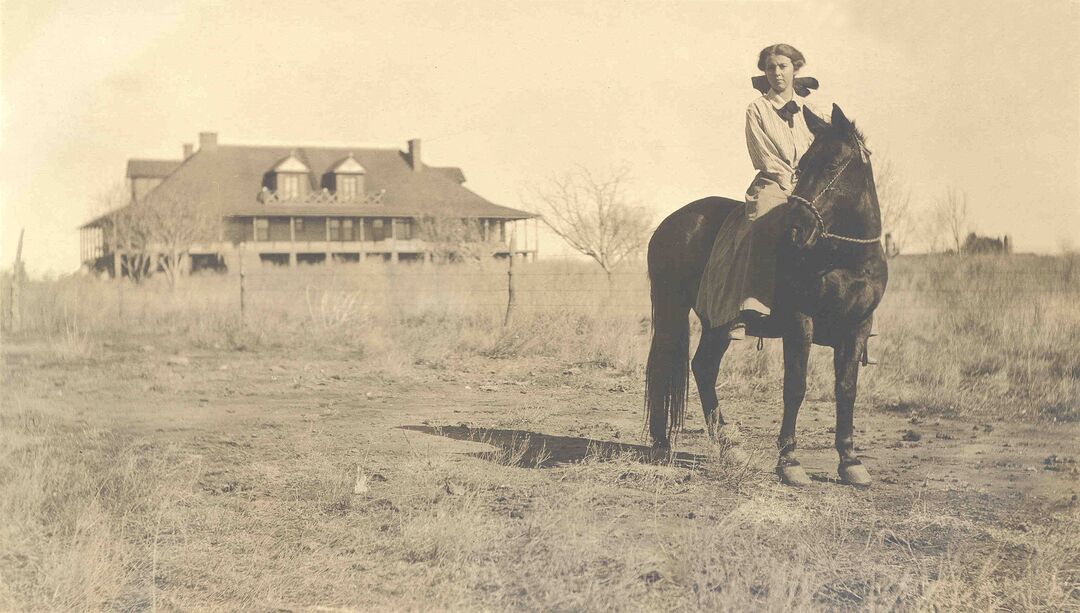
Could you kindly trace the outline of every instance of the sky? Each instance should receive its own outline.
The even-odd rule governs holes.
[[[661,218],[686,203],[709,194],[740,198],[754,175],[744,141],[745,106],[758,94],[750,87],[759,49],[779,41],[793,44],[808,58],[802,73],[822,82],[811,102],[836,103],[866,132],[875,161],[888,159],[910,192],[920,218],[949,187],[967,193],[973,230],[990,235],[1011,234],[1016,250],[1049,253],[1080,246],[1080,36],[1080,2],[897,1],[537,2],[498,0],[321,3],[222,1],[1,0],[0,28],[0,265],[10,267],[20,230],[25,229],[24,259],[31,274],[67,273],[79,268],[78,226],[97,213],[100,195],[123,179],[127,158],[180,158],[182,142],[197,142],[199,131],[217,131],[220,143],[405,147],[409,138],[422,138],[425,163],[463,167],[471,189],[494,202],[519,209],[529,187],[579,165],[600,171],[626,167],[633,179],[628,194]]]

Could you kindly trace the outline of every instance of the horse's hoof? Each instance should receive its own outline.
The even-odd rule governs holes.
[[[853,464],[845,465],[841,464],[838,469],[839,476],[842,483],[861,488],[869,488],[872,482],[872,478],[863,464]]]
[[[806,487],[811,485],[811,481],[801,466],[796,464],[794,465],[785,465],[777,466],[777,472],[781,482],[785,485],[797,487]]]
[[[670,446],[666,444],[659,444],[655,443],[649,448],[648,455],[649,461],[652,463],[670,463],[672,458],[672,450]]]
[[[735,445],[722,450],[722,454],[726,459],[734,464],[741,465],[747,465],[750,461],[750,456],[741,446]]]
[[[716,434],[714,440],[719,444],[723,446],[739,446],[744,440],[741,430],[734,424],[725,424],[717,428]]]
[[[728,424],[719,428],[714,440],[721,454],[731,461],[737,464],[746,464],[749,460],[749,456],[742,446],[743,437],[740,430],[734,424]]]

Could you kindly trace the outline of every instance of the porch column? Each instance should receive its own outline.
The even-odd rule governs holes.
[[[390,218],[389,229],[389,239],[390,243],[389,247],[391,251],[391,263],[397,263],[399,259],[396,244],[396,218]]]
[[[290,241],[289,258],[289,267],[293,268],[297,266],[297,259],[296,246],[294,217],[290,216],[289,219]]]
[[[324,263],[328,265],[332,262],[332,255],[330,245],[331,245],[330,226],[330,217],[328,216],[324,218],[325,222],[326,234],[325,261]],[[339,226],[339,233],[340,231],[340,224]]]
[[[533,222],[534,230],[534,238],[532,251],[531,256],[533,262],[536,262],[538,257],[539,246],[538,237],[539,219],[534,218]]]

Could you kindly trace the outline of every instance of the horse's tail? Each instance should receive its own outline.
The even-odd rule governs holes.
[[[657,291],[654,278],[652,297],[652,340],[646,368],[646,415],[650,436],[654,443],[666,446],[674,444],[675,438],[682,427],[688,398],[689,380],[689,308],[679,304],[674,292]]]

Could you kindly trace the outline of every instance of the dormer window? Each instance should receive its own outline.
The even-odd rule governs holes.
[[[337,177],[337,193],[340,198],[347,200],[355,200],[359,192],[359,177],[354,175],[346,175]]]
[[[306,196],[310,183],[308,178],[310,169],[298,157],[297,152],[293,151],[289,156],[277,164],[274,168],[277,196],[283,200],[297,200]]]
[[[300,176],[293,174],[279,174],[278,183],[278,194],[282,199],[291,200],[299,199],[300,195]]]
[[[337,199],[350,201],[362,199],[365,193],[364,178],[366,174],[366,170],[354,157],[351,152],[347,157],[332,168]]]

